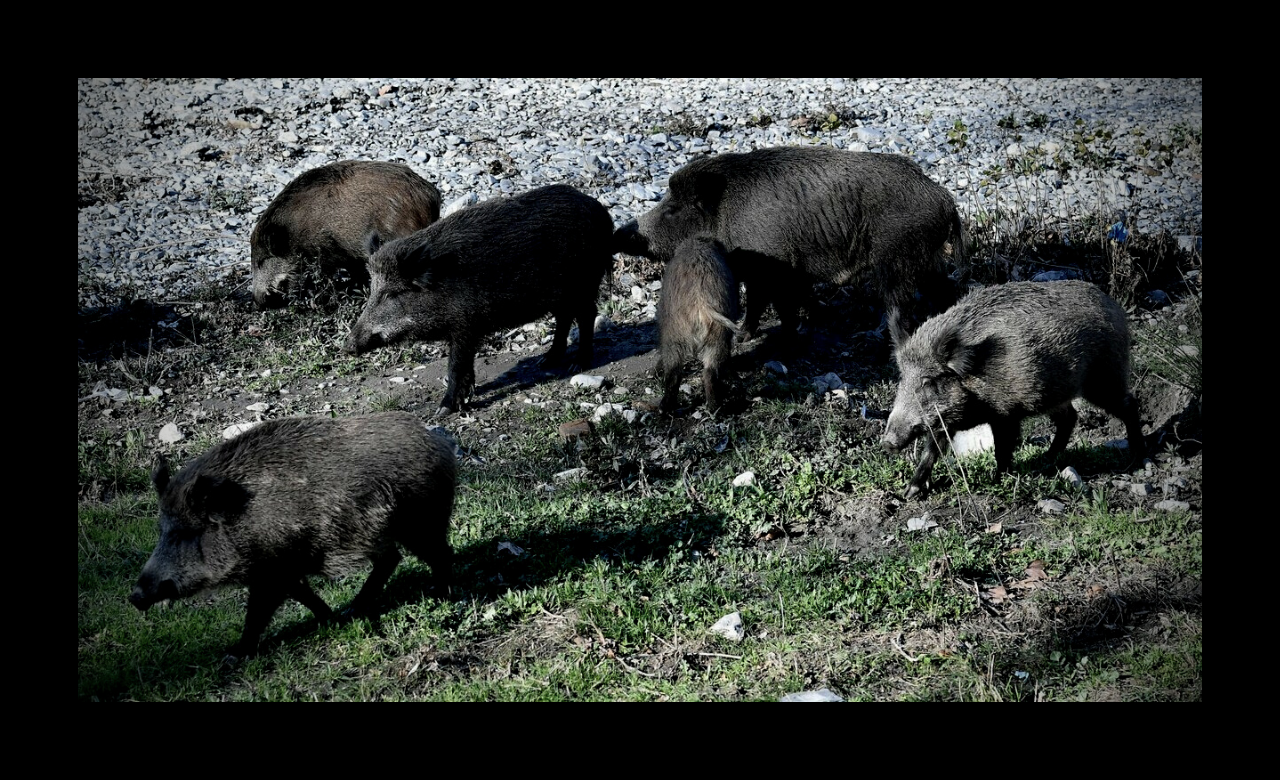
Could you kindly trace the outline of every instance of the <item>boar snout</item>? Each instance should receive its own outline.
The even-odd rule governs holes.
[[[638,256],[644,256],[648,249],[648,241],[640,234],[637,220],[633,219],[615,230],[613,251]]]
[[[379,334],[364,328],[357,323],[344,343],[342,348],[345,353],[356,356],[369,352],[383,345],[384,341]]]
[[[145,611],[151,606],[159,602],[178,598],[179,596],[175,583],[168,579],[157,582],[153,576],[144,574],[127,599],[140,611]]]

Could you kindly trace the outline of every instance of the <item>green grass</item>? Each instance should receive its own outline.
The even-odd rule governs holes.
[[[929,500],[940,526],[920,533],[904,529],[910,508],[886,518],[863,550],[823,540],[824,528],[847,523],[839,506],[878,506],[905,487],[912,465],[850,435],[848,414],[803,404],[801,391],[759,376],[758,391],[778,393],[734,419],[686,421],[680,435],[670,435],[668,419],[632,426],[606,420],[582,447],[560,443],[554,428],[573,413],[509,406],[489,422],[514,434],[501,442],[464,431],[459,444],[484,461],[464,460],[452,528],[456,584],[450,599],[437,598],[429,568],[408,557],[388,586],[382,618],[318,626],[308,611],[291,601],[275,616],[258,657],[224,668],[221,657],[243,627],[245,589],[221,590],[141,614],[126,602],[128,591],[155,540],[156,502],[129,442],[81,447],[81,476],[115,480],[111,500],[80,502],[78,697],[105,700],[773,700],[788,692],[827,687],[852,700],[1198,699],[1201,666],[1199,601],[1162,602],[1155,587],[1171,574],[1198,580],[1203,570],[1198,519],[1109,506],[1085,494],[1071,499],[1062,480],[1035,467],[1043,447],[1022,447],[1012,474],[995,477],[989,454],[964,461],[966,479],[954,478]],[[1006,531],[987,532],[1008,509],[1046,495],[1067,497],[1068,515],[1005,518]],[[351,599],[364,579],[361,573],[317,585],[322,598],[337,608]],[[707,632],[716,619],[737,610],[747,635],[737,643]],[[1034,588],[1013,590],[1037,559],[1049,576]],[[555,483],[553,474],[582,465],[590,471],[583,482]],[[1004,584],[1015,597],[994,605],[981,594]],[[734,488],[731,479],[748,467],[758,474],[755,486]],[[1118,613],[1120,601],[1139,603],[1151,618]],[[1120,620],[1123,642],[1092,625]]]

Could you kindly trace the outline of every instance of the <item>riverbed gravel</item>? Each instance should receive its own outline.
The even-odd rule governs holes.
[[[1068,238],[1086,222],[1118,225],[1123,234],[1171,234],[1187,248],[1202,242],[1202,79],[525,79],[407,78],[327,79],[142,79],[78,78],[78,301],[81,308],[115,303],[121,299],[178,300],[217,279],[248,287],[248,238],[258,215],[287,182],[309,169],[342,159],[401,161],[438,186],[447,204],[457,206],[553,183],[567,183],[602,200],[618,225],[654,207],[673,172],[697,156],[783,145],[817,144],[909,156],[952,193],[971,226],[1056,227]]]

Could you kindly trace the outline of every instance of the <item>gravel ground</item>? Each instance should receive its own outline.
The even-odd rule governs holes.
[[[828,144],[839,148],[907,154],[953,193],[972,225],[998,214],[1011,225],[1062,226],[1086,215],[1137,233],[1170,233],[1194,244],[1202,233],[1202,80],[1144,79],[379,79],[78,79],[78,301],[81,308],[132,298],[178,300],[206,281],[224,278],[248,286],[248,237],[258,215],[287,182],[308,169],[341,159],[402,160],[440,188],[447,204],[468,203],[551,183],[568,183],[602,200],[619,224],[653,207],[674,171],[698,155],[793,144]]]

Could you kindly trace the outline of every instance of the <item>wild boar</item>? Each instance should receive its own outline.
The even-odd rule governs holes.
[[[911,480],[907,496],[912,497],[929,487],[932,468],[956,432],[986,423],[992,428],[997,471],[1009,470],[1025,417],[1048,413],[1056,432],[1046,456],[1052,461],[1064,451],[1078,417],[1071,400],[1080,396],[1124,422],[1131,456],[1140,460],[1145,449],[1137,401],[1129,391],[1130,337],[1124,309],[1093,284],[1081,281],[1008,283],[976,290],[945,312],[928,320],[909,337],[891,315],[890,322],[901,379],[882,442],[890,452],[900,451],[919,436],[927,436],[928,447]]]
[[[955,301],[955,288],[947,274],[947,260],[960,261],[963,247],[961,222],[951,193],[927,177],[913,160],[894,154],[848,152],[826,147],[781,147],[703,157],[686,164],[670,177],[668,193],[655,208],[617,230],[614,250],[667,262],[684,239],[701,232],[715,237],[725,248],[730,267],[746,291],[745,315],[739,338],[753,338],[765,306],[773,301],[788,337],[796,331],[799,306],[809,303],[813,279],[839,284],[869,281],[888,309],[896,308],[907,328],[913,328],[927,311],[942,311]]]
[[[474,359],[480,340],[493,330],[515,327],[550,313],[555,317],[556,331],[542,364],[555,367],[564,361],[572,321],[577,320],[580,335],[573,371],[588,368],[593,360],[593,332],[600,282],[611,269],[613,222],[606,208],[595,199],[565,185],[550,185],[507,198],[495,198],[463,209],[406,238],[387,243],[370,258],[371,293],[343,348],[357,355],[385,345],[414,340],[446,340],[449,345],[448,385],[438,413],[446,414],[458,409],[474,389]]]
[[[333,613],[307,582],[308,575],[338,576],[372,561],[373,569],[346,612],[353,614],[372,612],[401,556],[397,543],[428,564],[441,588],[449,586],[452,552],[447,538],[455,491],[455,459],[452,445],[407,412],[391,412],[346,418],[290,418],[267,421],[205,452],[172,477],[162,457],[151,475],[160,501],[160,538],[129,598],[140,611],[161,600],[182,598],[208,589],[232,585],[249,586],[249,601],[243,635],[229,652],[238,658],[253,653],[266,626],[287,597],[294,598],[323,620]]]
[[[290,288],[305,271],[316,271],[327,276],[343,268],[356,280],[367,280],[366,260],[383,243],[410,234],[436,221],[440,217],[441,197],[437,189],[404,164],[348,160],[322,166],[303,173],[288,184],[260,215],[251,236],[252,286],[254,301],[258,308],[276,308],[285,305]]]
[[[715,411],[722,402],[722,378],[731,356],[733,335],[738,329],[736,322],[739,306],[738,284],[725,262],[723,247],[710,236],[699,236],[687,240],[678,247],[664,271],[657,311],[660,357],[658,369],[665,385],[660,408],[667,412],[676,406],[683,364],[688,359],[697,357],[703,364],[703,382],[707,408]]]

